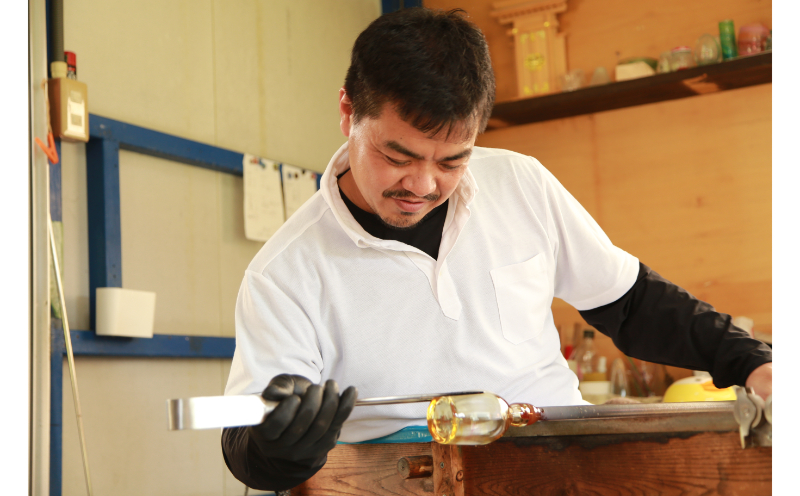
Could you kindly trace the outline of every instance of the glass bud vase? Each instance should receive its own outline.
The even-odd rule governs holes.
[[[441,444],[464,445],[480,445],[487,444],[501,437],[510,426],[520,427],[534,423],[541,418],[541,409],[525,403],[508,404],[505,400],[491,393],[480,393],[482,394],[455,396],[442,396],[431,401],[427,411],[428,429],[435,441]]]

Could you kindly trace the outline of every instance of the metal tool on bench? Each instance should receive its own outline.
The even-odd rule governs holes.
[[[220,396],[198,397],[167,400],[168,420],[168,430],[190,430],[255,425],[261,423],[269,413],[273,411],[279,402],[265,400],[259,395],[234,395],[230,396]],[[482,390],[447,393],[380,397],[360,399],[356,401],[355,406],[363,406],[426,402],[445,396],[457,396],[483,394]]]
[[[740,437],[742,448],[761,446],[772,446],[772,394],[765,401],[754,392],[753,388],[736,387],[735,390],[737,398],[734,407],[734,417],[739,425]]]
[[[637,417],[658,417],[691,414],[731,412],[740,427],[741,446],[771,446],[771,395],[766,403],[750,389],[736,387],[737,401],[646,404],[613,404],[535,407],[523,404],[517,406],[529,407],[524,411],[525,421],[519,425],[527,425],[539,421],[558,421],[569,420]],[[261,423],[276,406],[277,402],[264,400],[260,395],[200,397],[168,400],[168,430],[182,430],[215,428],[254,425]],[[466,391],[453,393],[379,397],[357,400],[356,406],[381,405],[432,401],[445,397],[465,397],[471,395],[498,397],[481,391]],[[507,425],[497,435],[502,435]]]

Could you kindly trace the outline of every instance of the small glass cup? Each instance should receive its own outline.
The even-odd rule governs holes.
[[[674,71],[690,68],[695,64],[692,55],[692,50],[686,46],[680,46],[675,48],[671,52],[671,69]]]

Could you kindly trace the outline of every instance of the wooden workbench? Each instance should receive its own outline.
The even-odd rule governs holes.
[[[543,422],[522,428],[511,428],[501,440],[485,446],[448,446],[430,443],[368,444],[339,445],[329,454],[326,466],[309,481],[291,491],[291,495],[405,495],[467,496],[582,495],[733,495],[750,496],[772,494],[772,447],[741,448],[737,426],[731,415],[715,413],[666,418],[583,420]],[[433,475],[425,478],[403,479],[397,468],[399,458],[423,455],[432,456]]]

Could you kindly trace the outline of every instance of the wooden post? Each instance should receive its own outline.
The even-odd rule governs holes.
[[[442,445],[435,442],[431,444],[434,465],[433,476],[434,496],[464,496],[464,473],[462,463],[461,450],[461,446]]]

